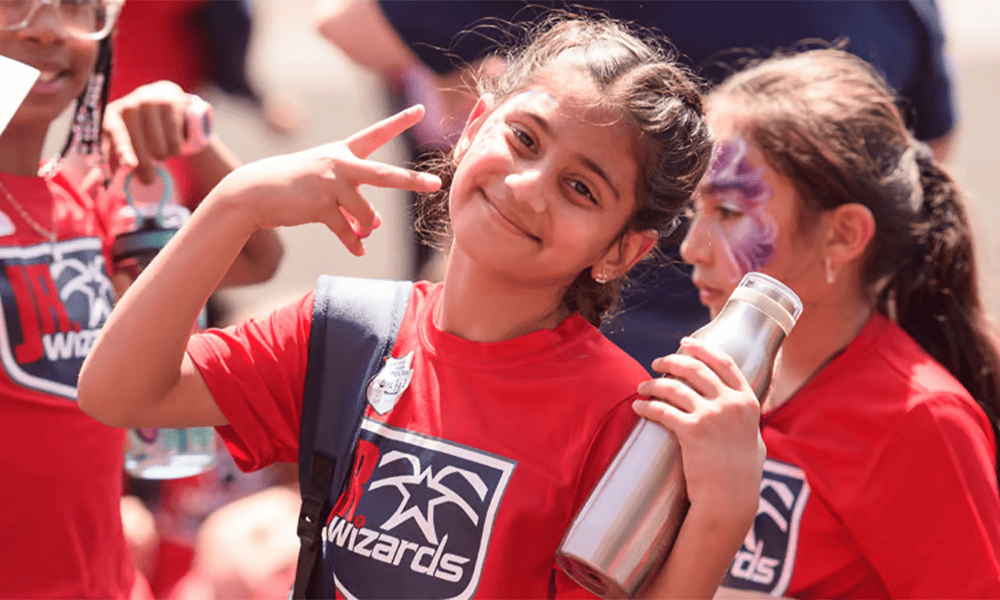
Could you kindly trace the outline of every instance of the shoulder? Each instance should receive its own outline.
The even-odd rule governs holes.
[[[894,426],[897,431],[917,424],[932,425],[965,436],[972,432],[989,437],[991,428],[985,415],[971,395],[949,371],[926,352],[919,344],[897,325],[881,315],[876,315],[855,341],[858,347],[851,364],[837,371],[844,376],[839,379],[844,389],[850,389],[859,400],[858,408],[873,416],[882,415],[887,425]]]

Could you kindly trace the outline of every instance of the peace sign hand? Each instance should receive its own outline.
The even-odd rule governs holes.
[[[364,255],[363,239],[382,223],[372,204],[358,191],[361,185],[421,192],[433,192],[440,188],[442,181],[436,176],[367,159],[370,154],[421,120],[424,114],[423,106],[416,105],[389,117],[345,139],[296,153],[268,158],[240,167],[227,176],[213,193],[229,200],[235,209],[244,211],[258,229],[323,222],[353,255]]]

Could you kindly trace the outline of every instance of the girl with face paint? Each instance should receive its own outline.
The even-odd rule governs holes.
[[[998,492],[996,439],[1000,390],[997,350],[979,298],[971,233],[960,189],[905,128],[893,96],[877,73],[858,58],[836,50],[816,50],[764,61],[732,76],[709,95],[708,117],[719,138],[711,165],[695,197],[693,222],[681,249],[704,304],[717,314],[744,272],[755,269],[779,278],[799,295],[805,307],[777,360],[772,385],[763,402],[761,426],[768,451],[757,518],[723,581],[725,591],[796,597],[1000,597],[1000,496]]]

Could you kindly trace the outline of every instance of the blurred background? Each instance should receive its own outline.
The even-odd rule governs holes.
[[[315,0],[250,0],[255,16],[248,67],[250,76],[262,93],[277,92],[290,102],[300,118],[300,126],[287,133],[275,133],[243,102],[209,87],[201,93],[216,109],[216,130],[244,162],[299,150],[343,138],[390,112],[380,80],[354,64],[316,32],[312,19]],[[1000,322],[1000,196],[997,192],[1000,128],[997,93],[1000,88],[1000,14],[994,0],[940,0],[957,85],[958,125],[950,168],[969,194],[977,238],[983,287],[992,316]],[[222,293],[231,310],[231,320],[269,310],[312,288],[319,273],[329,273],[380,278],[409,278],[412,262],[407,198],[403,194],[368,188],[367,195],[383,217],[385,223],[366,243],[368,254],[362,258],[351,257],[330,232],[318,224],[281,230],[286,256],[276,276],[266,283]],[[384,147],[373,157],[400,165],[409,154],[400,141]],[[52,156],[66,134],[54,127]]]

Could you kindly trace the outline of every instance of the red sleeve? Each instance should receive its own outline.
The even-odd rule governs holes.
[[[864,487],[871,491],[856,523],[847,524],[892,597],[929,598],[1000,598],[1000,500],[995,472],[995,444],[984,416],[972,403],[947,395],[919,404],[902,419],[874,463],[875,467]]]
[[[308,353],[308,345],[313,303],[313,292],[261,319],[250,319],[234,327],[223,329],[212,329],[192,337],[186,350],[202,375],[217,404],[229,422],[228,426],[217,428],[238,466],[245,471],[259,469],[276,462],[297,462],[302,398]]]

